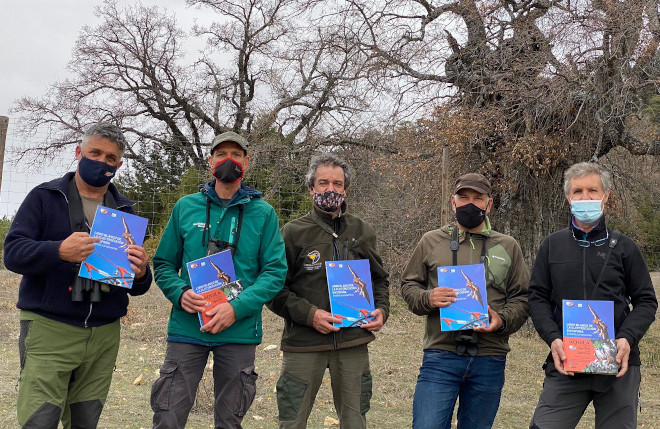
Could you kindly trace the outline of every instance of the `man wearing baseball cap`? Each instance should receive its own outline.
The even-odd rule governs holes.
[[[209,164],[214,178],[197,193],[185,196],[176,203],[153,260],[156,283],[173,305],[168,326],[166,355],[158,378],[153,384],[151,398],[154,428],[184,428],[210,353],[213,356],[214,402],[214,428],[240,428],[242,420],[255,397],[257,376],[254,364],[256,346],[262,339],[261,307],[282,289],[287,269],[284,245],[279,229],[279,221],[274,209],[261,198],[261,193],[242,183],[242,177],[251,160],[247,154],[248,141],[232,131],[215,136],[210,147]],[[211,307],[205,307],[205,297],[192,291],[186,263],[224,250],[231,250],[236,277],[233,281],[240,280],[243,289],[234,300]],[[211,319],[201,327],[197,312],[205,312]]]
[[[491,427],[498,409],[504,378],[509,336],[520,328],[528,316],[527,291],[529,276],[519,244],[511,237],[492,230],[488,215],[493,205],[491,183],[482,174],[468,173],[457,178],[451,204],[457,222],[426,233],[415,248],[403,273],[401,293],[413,313],[427,318],[424,339],[424,356],[415,391],[413,405],[413,429],[450,429],[455,402],[459,397],[458,429],[478,429]],[[485,270],[489,327],[442,332],[439,308],[448,306],[457,301],[456,289],[438,285],[438,268],[483,263]],[[453,287],[466,287],[466,280]]]

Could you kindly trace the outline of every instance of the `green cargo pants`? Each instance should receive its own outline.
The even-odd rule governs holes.
[[[21,311],[19,346],[21,368],[17,406],[18,421],[22,428],[56,429],[61,418],[64,429],[95,428],[107,396],[117,355],[120,335],[120,321],[99,327],[91,328],[82,328],[51,320],[27,311]]]
[[[370,408],[370,401],[372,394],[372,379],[369,368],[368,348],[367,344],[339,350],[320,352],[284,352],[282,371],[276,387],[280,429],[303,429],[307,427],[307,422],[327,367],[330,373],[334,405],[339,418],[341,427],[347,429],[366,429],[366,413]]]

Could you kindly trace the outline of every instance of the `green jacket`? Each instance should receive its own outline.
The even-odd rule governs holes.
[[[215,343],[223,342],[232,343],[257,344],[261,342],[262,336],[261,312],[263,304],[270,300],[281,290],[286,273],[286,265],[283,242],[279,230],[278,218],[273,208],[260,198],[261,193],[243,185],[230,201],[227,208],[223,207],[213,188],[215,182],[211,181],[201,192],[182,197],[175,205],[153,259],[155,281],[164,294],[173,303],[168,326],[168,336],[182,336],[204,342]],[[244,212],[238,245],[233,258],[237,278],[241,280],[244,290],[231,304],[236,314],[236,322],[227,329],[216,334],[201,332],[198,315],[186,312],[180,305],[180,296],[190,285],[186,263],[206,256],[208,238],[203,239],[203,230],[208,221],[210,228],[208,236],[234,243],[240,204],[244,204]],[[210,217],[206,217],[207,201],[210,201]]]
[[[321,221],[334,230],[338,237],[335,239],[318,224],[311,213],[288,223],[281,229],[285,244],[288,272],[283,290],[267,305],[273,312],[284,318],[284,327],[281,344],[282,351],[301,352],[321,351],[348,348],[367,343],[375,339],[372,333],[359,327],[343,328],[337,333],[322,334],[312,327],[313,317],[316,310],[320,309],[330,312],[330,302],[324,261],[341,260],[368,259],[370,263],[375,308],[382,310],[385,321],[389,314],[389,274],[384,270],[381,258],[376,249],[376,236],[371,226],[357,217],[345,212],[345,205],[341,215],[333,219],[331,214],[322,211],[314,206],[314,211]]]
[[[458,265],[476,264],[480,262],[482,244],[485,244],[487,261],[486,274],[487,301],[491,308],[499,314],[506,326],[503,332],[479,333],[479,355],[504,355],[509,352],[508,337],[522,326],[528,316],[527,292],[529,281],[529,273],[518,242],[511,237],[491,230],[490,223],[487,218],[484,229],[478,233],[460,232],[457,260]],[[410,257],[402,277],[402,296],[413,313],[426,316],[426,325],[424,339],[424,349],[438,349],[456,351],[456,345],[450,332],[442,332],[438,308],[432,308],[429,304],[429,297],[432,289],[438,286],[437,267],[452,265],[451,237],[454,226],[446,226],[442,228],[428,232],[423,236]]]

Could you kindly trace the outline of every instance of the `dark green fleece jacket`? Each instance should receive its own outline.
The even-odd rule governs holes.
[[[274,312],[285,319],[281,345],[282,351],[301,352],[321,351],[348,348],[367,343],[375,339],[372,333],[359,327],[342,328],[338,333],[322,334],[312,327],[313,315],[318,308],[330,312],[330,305],[325,266],[325,261],[365,259],[369,260],[372,280],[375,308],[382,310],[385,321],[389,313],[389,277],[383,266],[381,258],[376,249],[376,236],[371,226],[357,217],[345,212],[344,204],[341,215],[333,219],[331,214],[322,211],[314,206],[314,211],[285,225],[282,229],[288,269],[284,287],[267,306]],[[336,238],[320,226],[314,219],[314,215],[337,234]]]

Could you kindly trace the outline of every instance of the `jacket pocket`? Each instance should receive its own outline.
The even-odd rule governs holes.
[[[360,408],[360,413],[363,415],[367,413],[370,409],[370,402],[372,395],[372,376],[369,370],[362,374],[361,379],[361,385]]]
[[[178,368],[178,363],[170,361],[165,361],[161,367],[159,378],[152,384],[151,399],[151,407],[153,412],[163,411],[167,411],[171,409],[171,399],[173,396],[172,387],[173,380]]]
[[[241,397],[239,403],[239,408],[236,413],[240,417],[244,417],[253,402],[256,395],[256,381],[259,375],[254,370],[254,365],[241,370],[240,378],[241,380]]]
[[[25,344],[29,331],[29,329],[32,323],[32,320],[20,320],[20,324],[19,345],[20,372],[22,372],[24,368],[27,354],[27,349]]]
[[[276,386],[277,394],[277,401],[279,413],[279,420],[284,421],[294,420],[298,415],[307,387],[307,383],[291,376],[285,373],[280,376]]]

